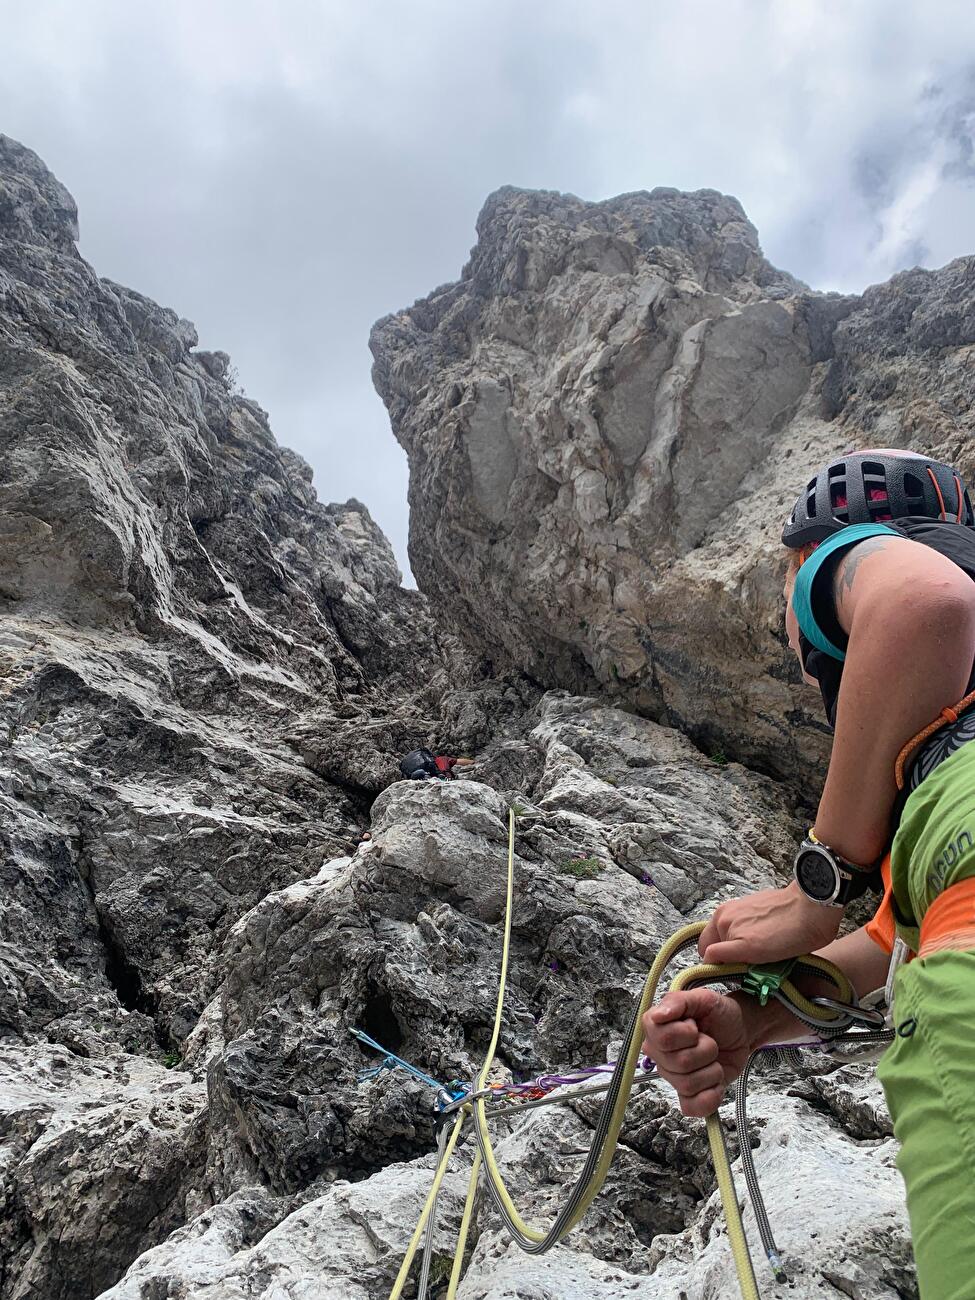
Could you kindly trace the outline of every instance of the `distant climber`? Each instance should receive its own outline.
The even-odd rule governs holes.
[[[405,755],[399,762],[400,771],[405,779],[422,780],[432,779],[449,780],[455,778],[454,768],[459,767],[464,768],[473,766],[473,759],[443,755],[435,755],[428,749],[420,748]]]

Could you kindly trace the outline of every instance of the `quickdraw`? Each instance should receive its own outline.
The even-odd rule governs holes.
[[[445,1086],[432,1077],[385,1048],[364,1031],[353,1028],[349,1032],[364,1044],[383,1054],[384,1058],[380,1064],[374,1067],[366,1067],[357,1072],[357,1082],[361,1083],[377,1077],[387,1070],[400,1070],[439,1093],[445,1091]]]

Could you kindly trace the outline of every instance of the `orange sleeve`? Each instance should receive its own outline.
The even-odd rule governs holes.
[[[893,910],[890,855],[888,852],[881,865],[884,888],[883,898],[875,914],[866,927],[866,931],[871,940],[888,953],[892,953],[896,936],[896,929]]]

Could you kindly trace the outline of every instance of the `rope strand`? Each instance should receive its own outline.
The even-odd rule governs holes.
[[[487,1188],[511,1236],[527,1254],[542,1254],[560,1241],[578,1224],[601,1189],[613,1159],[632,1088],[650,1080],[641,1077],[642,1017],[652,1004],[663,973],[674,958],[696,942],[705,925],[700,923],[683,927],[662,946],[651,967],[626,1031],[624,1048],[607,1082],[581,1091],[606,1091],[585,1164],[552,1225],[544,1232],[527,1224],[521,1217],[501,1176],[488,1128],[488,1117],[514,1108],[515,1091],[508,1092],[509,1106],[488,1108],[486,1102],[496,1091],[485,1086],[499,1043],[511,946],[514,874],[515,812],[509,809],[506,899],[498,990],[491,1040],[469,1096],[458,1100],[454,1126],[438,1158],[432,1185],[388,1300],[400,1299],[425,1226],[432,1217],[443,1179],[466,1119],[472,1112],[477,1146],[455,1249],[447,1300],[455,1300],[472,1220],[480,1172],[483,1166]],[[835,984],[840,1003],[826,1009],[805,998],[790,979],[782,979],[775,996],[805,1023],[827,1035],[844,1033],[855,1019],[842,1008],[856,1009],[855,993],[847,977],[832,964],[811,955],[797,960],[793,973],[813,972]],[[743,1300],[760,1300],[720,1120],[716,1113],[707,1118],[706,1126]],[[698,964],[677,974],[670,988],[681,989],[704,983],[741,983],[750,966],[739,963],[726,965]],[[543,1076],[544,1081],[560,1086],[563,1076]],[[554,1099],[536,1099],[521,1102],[524,1108]],[[421,1269],[421,1285],[430,1273],[428,1263]],[[426,1255],[432,1247],[433,1226],[431,1222]]]

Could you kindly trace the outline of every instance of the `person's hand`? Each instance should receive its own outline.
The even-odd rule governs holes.
[[[825,906],[808,899],[794,882],[786,888],[763,891],[721,904],[712,915],[698,942],[699,953],[705,962],[719,964],[746,962],[750,964],[769,963],[814,952],[836,938],[843,912],[842,907]]]
[[[705,1118],[718,1108],[727,1086],[742,1070],[750,1052],[742,1010],[734,999],[707,988],[667,993],[643,1018],[644,1039],[642,1051],[654,1061],[657,1073],[676,1089],[683,1114]]]

